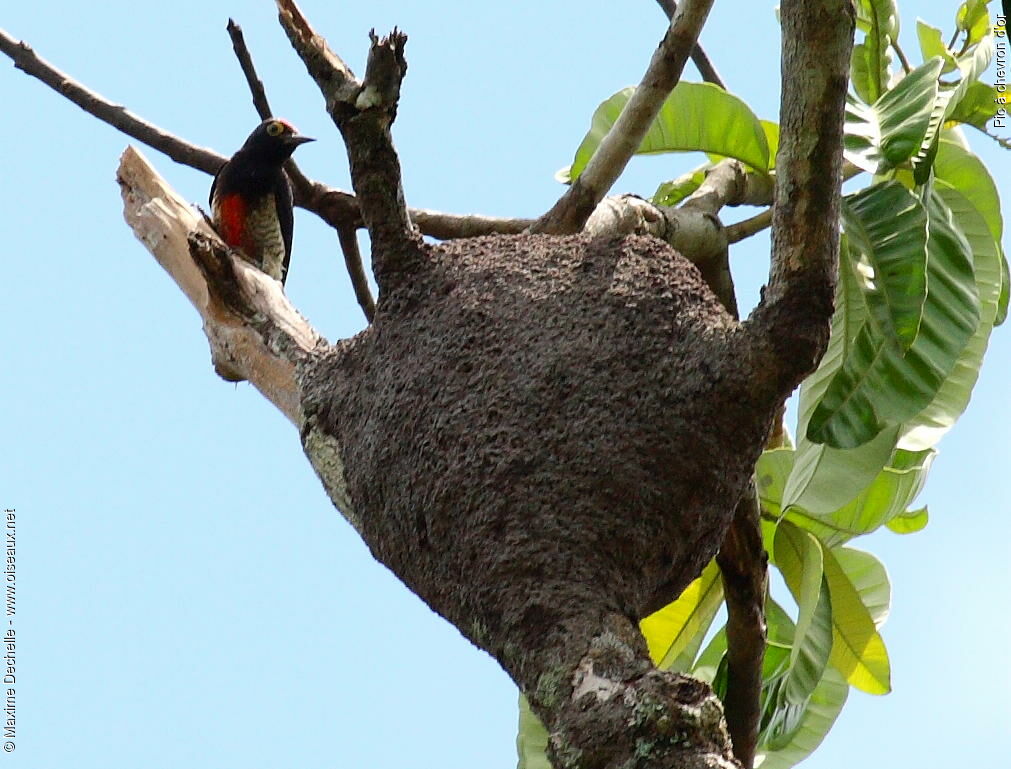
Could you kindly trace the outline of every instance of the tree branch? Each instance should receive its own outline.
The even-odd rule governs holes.
[[[728,242],[732,244],[751,236],[769,227],[772,221],[772,206],[754,216],[736,223],[727,226],[726,231]]]
[[[442,240],[447,240],[497,234],[519,234],[525,231],[534,223],[535,219],[490,217],[476,214],[470,215],[458,215],[423,209],[412,209],[408,210],[412,221],[423,234]]]
[[[781,128],[773,215],[772,260],[769,284],[764,299],[750,319],[776,359],[779,381],[791,389],[816,366],[826,346],[833,306],[839,246],[838,226],[843,168],[844,113],[855,12],[849,0],[785,0],[781,6],[783,41]]]
[[[745,769],[752,769],[757,744],[761,712],[762,667],[766,640],[766,628],[764,607],[767,583],[767,555],[763,546],[760,527],[760,513],[755,487],[753,482],[739,504],[717,557],[725,593],[728,614],[727,627],[727,691],[724,701],[725,716],[733,745],[734,755]]]
[[[199,147],[184,141],[135,115],[123,106],[114,104],[104,99],[98,94],[88,89],[38,56],[28,44],[16,40],[0,29],[0,50],[12,59],[16,68],[38,79],[87,112],[132,137],[156,148],[177,162],[203,171],[214,175],[227,158],[208,149]]]
[[[262,120],[266,120],[274,115],[269,103],[262,80],[258,76],[250,53],[246,45],[241,27],[229,17],[226,28],[232,42],[233,50],[238,60],[251,94],[254,107]]]
[[[123,194],[125,218],[135,233],[182,290],[201,315],[217,373],[231,381],[248,380],[296,425],[301,427],[304,421],[297,381],[298,368],[327,349],[327,343],[288,302],[279,283],[232,254],[201,215],[175,193],[139,152],[129,146],[121,158],[117,176]]]
[[[316,33],[293,0],[277,0],[279,20],[291,43],[325,98],[328,112],[344,138],[352,179],[364,222],[371,236],[373,271],[382,292],[389,277],[402,273],[422,252],[404,201],[399,161],[393,146],[390,130],[396,115],[400,85],[407,68],[404,51],[407,36],[396,29],[382,40],[370,32],[372,44],[363,80],[359,81],[343,61],[330,50],[325,40]]]
[[[712,0],[685,0],[679,8],[635,92],[583,171],[551,209],[531,229],[535,232],[565,234],[578,232],[617,179],[638,147],[667,97],[678,81],[689,53],[696,41],[712,5]]]
[[[691,58],[704,81],[714,84],[727,91],[726,86],[710,59],[702,47],[701,43],[697,41],[691,52]],[[677,8],[677,3],[673,0],[656,0],[668,19],[672,20]]]
[[[357,300],[365,315],[368,322],[372,323],[375,313],[375,302],[369,287],[357,238],[357,228],[349,226],[342,226],[337,229],[338,236],[347,269]]]

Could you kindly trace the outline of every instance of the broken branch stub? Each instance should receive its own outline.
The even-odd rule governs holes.
[[[216,371],[230,381],[248,380],[299,427],[303,420],[299,399],[298,367],[326,347],[325,341],[290,304],[282,292],[280,284],[233,255],[200,214],[169,187],[138,150],[128,147],[122,156],[117,175],[123,197],[125,218],[135,233],[182,290],[202,318]]]

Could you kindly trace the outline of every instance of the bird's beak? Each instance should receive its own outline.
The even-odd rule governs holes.
[[[315,139],[311,137],[296,134],[289,137],[288,139],[288,143],[295,147],[305,143],[315,141]]]

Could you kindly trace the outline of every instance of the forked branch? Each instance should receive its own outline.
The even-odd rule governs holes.
[[[382,292],[386,277],[400,272],[420,251],[404,199],[399,161],[392,143],[391,127],[396,115],[400,86],[407,68],[404,52],[407,36],[395,28],[389,36],[382,38],[370,33],[372,43],[364,78],[360,82],[351,70],[329,47],[324,38],[316,33],[293,0],[277,0],[279,20],[291,43],[325,98],[327,111],[343,136],[348,156],[352,181],[358,200],[363,220],[371,236],[373,270]]]
[[[680,6],[635,92],[583,171],[558,201],[531,229],[535,232],[565,234],[578,232],[613,185],[639,146],[666,99],[678,82],[689,54],[694,47],[712,5],[712,0],[685,0]]]
[[[704,50],[701,43],[697,41],[691,52],[691,58],[704,81],[726,89],[725,84],[709,57]],[[668,19],[672,20],[677,10],[677,3],[673,0],[656,0]]]

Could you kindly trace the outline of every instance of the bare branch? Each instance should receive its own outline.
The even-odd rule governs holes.
[[[710,59],[702,47],[701,42],[696,42],[691,52],[691,58],[704,81],[714,84],[726,90],[726,86]],[[676,0],[656,0],[668,19],[672,20],[677,8]]]
[[[297,368],[328,348],[325,341],[288,302],[279,283],[232,254],[199,213],[174,192],[139,152],[129,146],[122,156],[118,172],[126,218],[135,233],[175,281],[201,315],[217,372],[229,381],[248,380],[298,427],[304,422],[297,382]]]
[[[339,241],[344,257],[346,266],[358,303],[362,309],[368,322],[372,323],[375,313],[375,303],[367,279],[357,238],[357,228],[349,226],[342,226],[337,229]]]
[[[328,112],[343,136],[348,156],[352,181],[358,200],[362,218],[370,234],[373,270],[381,291],[386,289],[385,281],[409,271],[405,267],[424,252],[412,225],[404,199],[399,160],[393,145],[390,130],[396,115],[400,85],[407,68],[404,52],[407,36],[395,28],[389,36],[380,39],[373,31],[370,36],[372,42],[364,79],[359,82],[343,61],[330,50],[325,40],[316,33],[293,0],[276,0],[281,24],[294,48],[324,96]]]
[[[549,212],[540,218],[531,230],[538,232],[564,234],[578,232],[621,173],[637,149],[665,100],[679,80],[689,53],[696,41],[712,5],[712,0],[685,0],[680,6],[635,92],[583,171]]]
[[[772,222],[772,208],[771,207],[756,215],[740,222],[729,225],[726,228],[728,242],[732,244],[751,236],[769,227]]]
[[[263,83],[258,76],[250,53],[246,45],[241,27],[229,18],[226,28],[231,39],[233,48],[251,93],[254,107],[262,120],[266,120],[274,115],[268,100]]]
[[[495,234],[519,234],[527,230],[536,220],[521,218],[503,218],[478,215],[458,215],[423,209],[410,209],[411,220],[423,234],[442,240],[447,240]]]
[[[0,29],[0,50],[13,60],[15,67],[38,79],[87,112],[132,137],[159,150],[177,162],[212,174],[216,173],[226,158],[210,150],[186,142],[135,115],[124,107],[112,103],[85,87],[38,56],[28,44],[16,40]]]

